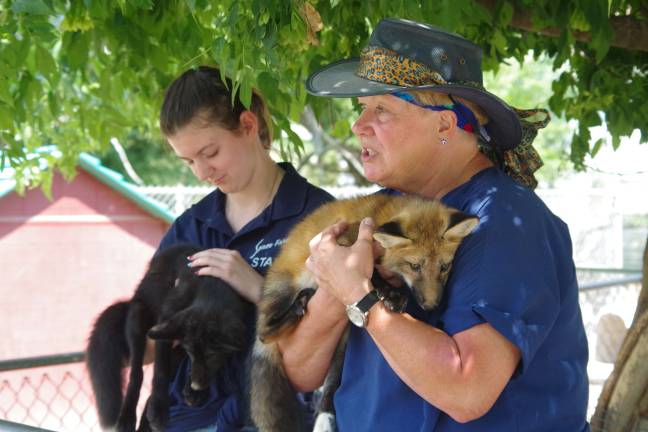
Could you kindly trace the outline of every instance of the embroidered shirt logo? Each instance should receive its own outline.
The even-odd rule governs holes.
[[[285,242],[285,238],[274,240],[266,242],[266,239],[261,239],[255,246],[255,251],[249,256],[248,260],[252,268],[266,267],[271,266],[273,258],[276,254],[276,249]]]

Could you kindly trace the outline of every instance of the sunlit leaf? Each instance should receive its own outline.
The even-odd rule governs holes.
[[[35,15],[47,15],[53,12],[44,0],[13,0],[11,7],[11,10],[15,13],[23,13]]]

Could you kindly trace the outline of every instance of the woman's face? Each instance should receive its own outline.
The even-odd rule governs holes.
[[[254,172],[254,156],[255,146],[261,147],[257,135],[240,126],[238,130],[229,130],[214,124],[207,124],[201,121],[193,121],[179,130],[173,135],[166,138],[178,157],[187,163],[196,177],[201,181],[210,183],[225,193],[240,192],[249,182]]]
[[[361,97],[357,100],[364,109],[352,128],[353,132],[360,140],[362,148],[362,159],[365,177],[375,183],[405,191],[413,191],[427,181],[438,165],[439,137],[435,130],[436,119],[435,112],[422,109],[391,95]]]

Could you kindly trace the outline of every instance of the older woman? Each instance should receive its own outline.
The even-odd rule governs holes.
[[[437,200],[480,218],[480,224],[459,248],[440,308],[427,312],[411,301],[405,313],[392,313],[380,302],[363,311],[364,325],[351,327],[341,385],[335,396],[338,429],[344,431],[589,431],[586,416],[588,385],[586,373],[587,345],[578,302],[577,284],[568,227],[547,208],[528,186],[535,186],[531,173],[538,165],[529,142],[535,135],[530,121],[520,122],[529,112],[517,112],[482,87],[481,48],[459,36],[434,27],[408,21],[388,19],[378,23],[360,59],[337,62],[312,75],[306,86],[313,95],[333,97],[357,97],[363,109],[352,130],[361,141],[365,177],[395,193],[414,194]],[[370,281],[373,270],[372,220],[363,222],[357,242],[350,248],[338,246],[334,240],[344,229],[343,224],[332,225],[312,241],[308,265],[320,285],[296,331],[279,342],[286,372],[294,387],[306,392],[321,385],[336,345],[348,322],[347,309],[358,313],[359,302],[373,289]]]

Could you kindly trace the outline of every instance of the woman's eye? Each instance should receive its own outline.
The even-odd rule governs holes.
[[[391,113],[380,107],[379,107],[375,109],[375,114],[378,120],[381,121],[386,121],[390,119],[391,117]]]

